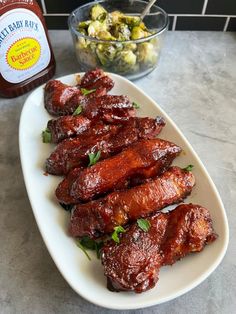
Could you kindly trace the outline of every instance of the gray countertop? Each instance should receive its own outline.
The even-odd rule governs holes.
[[[160,104],[180,128],[199,155],[208,170],[220,193],[226,209],[230,228],[230,240],[228,250],[222,262],[212,275],[196,288],[184,295],[167,303],[146,309],[133,311],[120,311],[124,313],[209,313],[235,313],[236,305],[236,247],[235,243],[236,235],[236,83],[236,33],[204,32],[169,32],[166,37],[162,56],[158,68],[146,77],[134,82]],[[98,313],[116,313],[118,312],[100,308],[87,302],[74,292],[60,274],[46,249],[35,222],[25,188],[20,163],[18,145],[18,127],[21,110],[27,95],[12,99],[0,99],[0,171],[1,175],[0,188],[1,203],[0,220],[0,239],[1,243],[0,256],[0,313]],[[68,31],[51,31],[50,35],[57,62],[57,76],[63,75],[79,71],[74,55],[70,36]]]

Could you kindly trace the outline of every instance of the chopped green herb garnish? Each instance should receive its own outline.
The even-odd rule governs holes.
[[[87,258],[91,261],[91,259],[89,255],[86,250],[80,242],[79,240],[77,241],[76,242],[78,247],[83,251]]]
[[[121,226],[118,226],[114,227],[114,232],[113,232],[111,237],[112,237],[113,240],[117,243],[121,242],[120,241],[118,234],[120,233],[124,233],[125,231],[125,229]]]
[[[103,241],[97,242],[87,236],[84,236],[84,237],[77,241],[77,245],[81,248],[88,258],[90,261],[91,259],[86,250],[92,250],[96,251],[97,258],[100,258],[100,251],[103,245]]]
[[[87,156],[89,156],[89,162],[88,167],[96,164],[98,160],[99,160],[101,155],[101,151],[96,152],[98,153],[91,153]]]
[[[183,170],[189,171],[193,171],[192,170],[194,166],[195,165],[190,165],[192,164],[188,165],[187,167],[183,168]]]
[[[102,248],[104,244],[101,240],[101,242],[96,242],[96,249],[95,247],[97,258],[100,259],[101,252],[101,248]]]
[[[43,131],[42,132],[42,137],[43,143],[51,143],[52,139],[52,135],[49,129],[47,128]]]
[[[84,248],[92,250],[95,250],[95,244],[96,242],[92,239],[87,236],[85,236],[81,238],[80,241],[81,244]]]
[[[74,205],[69,204],[59,203],[62,207],[64,209],[67,211],[71,211],[71,210],[73,206]]]
[[[96,91],[96,89],[92,89],[90,90],[83,88],[81,88],[81,91],[84,96],[88,95]]]
[[[73,114],[73,116],[78,115],[82,112],[83,108],[82,105],[79,105],[76,109]]]
[[[133,101],[133,106],[135,109],[139,109],[140,107],[140,105],[138,103],[134,102]]]
[[[142,219],[137,219],[137,223],[140,228],[144,231],[147,232],[149,229],[151,225],[149,221],[145,219],[141,218]]]

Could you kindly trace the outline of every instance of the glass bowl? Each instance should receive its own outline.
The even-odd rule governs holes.
[[[84,35],[77,30],[79,22],[89,20],[90,9],[99,2],[109,13],[117,10],[128,15],[140,15],[148,2],[137,0],[122,1],[114,0],[105,0],[91,2],[80,7],[73,11],[69,17],[68,22],[71,33],[78,62],[81,70],[86,71],[97,67],[109,72],[116,73],[131,79],[136,79],[145,75],[154,70],[158,62],[162,45],[163,36],[168,27],[168,16],[166,12],[154,4],[149,13],[145,17],[143,21],[148,29],[153,33],[150,36],[135,40],[120,41],[102,40]]]

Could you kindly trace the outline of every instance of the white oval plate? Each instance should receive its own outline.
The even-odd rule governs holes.
[[[45,160],[53,149],[53,145],[42,143],[41,132],[46,126],[47,121],[51,118],[44,108],[43,97],[43,86],[38,88],[27,98],[21,115],[19,131],[20,154],[26,188],[37,223],[45,243],[54,261],[62,275],[73,289],[84,298],[93,303],[110,309],[134,309],[146,307],[162,303],[175,298],[194,288],[210,275],[220,263],[226,251],[228,242],[228,225],[224,207],[215,186],[199,158],[178,128],[162,109],[146,94],[129,81],[117,75],[109,74],[116,83],[111,94],[127,94],[131,100],[142,105],[138,111],[140,116],[147,116],[154,117],[159,114],[166,119],[166,125],[162,132],[160,137],[174,142],[183,148],[184,153],[175,160],[174,164],[184,167],[191,163],[195,166],[193,172],[196,178],[196,186],[191,195],[186,201],[202,205],[209,209],[212,217],[215,230],[220,236],[213,244],[206,246],[203,252],[190,255],[171,266],[162,267],[156,287],[142,294],[123,292],[116,293],[108,291],[106,287],[106,279],[103,274],[103,268],[100,261],[96,259],[95,254],[90,253],[93,261],[89,261],[82,251],[78,248],[74,240],[67,235],[67,228],[70,215],[59,206],[54,195],[55,188],[62,178],[44,175],[44,164]],[[75,84],[75,74],[59,78],[63,82],[71,85]]]

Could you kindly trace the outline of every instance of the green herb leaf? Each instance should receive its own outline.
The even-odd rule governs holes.
[[[104,244],[101,240],[101,242],[94,242],[96,243],[96,247],[95,247],[97,258],[100,259],[101,253],[101,248],[102,248]]]
[[[73,206],[74,205],[70,204],[59,203],[62,207],[64,209],[67,211],[71,211]]]
[[[87,249],[94,250],[95,250],[95,244],[96,242],[92,239],[87,236],[85,236],[81,238],[80,242],[83,247]]]
[[[79,105],[76,109],[72,115],[74,115],[72,116],[78,115],[82,112],[83,108],[82,105]]]
[[[114,232],[112,234],[112,236],[111,236],[114,241],[114,242],[119,243],[120,241],[118,234],[120,233],[124,233],[125,231],[125,229],[121,226],[118,226],[114,227]]]
[[[101,155],[101,151],[96,152],[98,153],[91,153],[87,156],[89,156],[89,162],[88,167],[93,165],[96,164],[98,160],[99,160]]]
[[[188,165],[187,167],[183,168],[183,170],[189,171],[193,171],[192,170],[194,167],[194,165],[190,165],[192,164]]]
[[[140,105],[138,103],[134,102],[133,101],[133,106],[135,109],[139,109],[140,107]]]
[[[147,232],[149,229],[151,225],[149,221],[145,219],[141,218],[142,219],[138,219],[137,222],[138,226],[145,232]]]
[[[49,129],[47,128],[43,131],[42,132],[42,137],[43,143],[51,143],[52,139],[52,135]]]
[[[83,251],[89,259],[90,261],[91,259],[86,250],[88,250],[87,249],[96,251],[97,258],[99,259],[100,257],[100,251],[103,246],[103,241],[97,242],[96,241],[92,239],[87,236],[82,237],[77,243],[78,244],[79,242],[79,245],[78,245]]]
[[[92,89],[90,90],[83,88],[81,88],[81,91],[84,96],[88,95],[96,91],[96,89]]]
[[[79,240],[77,241],[76,242],[78,247],[83,251],[87,258],[91,261],[91,259],[89,255],[86,250],[80,242]]]

